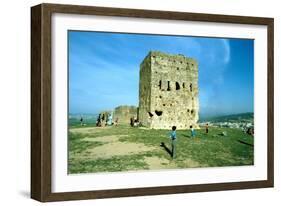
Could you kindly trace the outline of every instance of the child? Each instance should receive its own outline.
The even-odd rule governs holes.
[[[191,132],[191,137],[194,138],[195,138],[195,131],[192,125],[190,126]]]
[[[173,125],[172,130],[170,137],[172,141],[171,143],[172,149],[172,154],[171,155],[173,159],[175,158],[176,154],[176,126],[174,126]]]

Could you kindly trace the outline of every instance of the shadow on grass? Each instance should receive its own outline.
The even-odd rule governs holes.
[[[161,142],[160,146],[164,148],[167,153],[172,157],[172,151],[166,146],[164,142]]]
[[[243,141],[241,140],[237,140],[239,143],[253,147],[254,145]]]
[[[191,138],[191,136],[189,135],[183,134],[182,136],[189,138]]]

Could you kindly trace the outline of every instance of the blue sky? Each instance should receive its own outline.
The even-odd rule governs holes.
[[[94,32],[69,31],[68,35],[69,51],[69,112],[78,114],[83,113],[97,113],[102,110],[108,110],[120,105],[138,105],[139,66],[141,62],[150,50],[155,50],[175,54],[180,54],[197,59],[199,63],[199,92],[200,116],[212,116],[248,112],[253,112],[254,67],[254,40],[238,39],[211,38],[180,36],[148,35]]]

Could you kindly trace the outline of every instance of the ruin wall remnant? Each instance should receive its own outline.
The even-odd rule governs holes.
[[[114,110],[114,116],[113,114],[114,122],[118,117],[118,123],[121,124],[130,124],[130,119],[133,118],[137,118],[138,108],[135,106],[122,105],[117,107]]]

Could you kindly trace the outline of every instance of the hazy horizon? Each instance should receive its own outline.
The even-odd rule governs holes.
[[[218,117],[223,116],[234,115],[249,114],[247,113],[252,114],[254,114],[254,112],[245,112],[241,113],[237,113],[221,114],[211,115],[201,116],[203,115],[199,114],[199,119],[202,118],[207,118]],[[69,113],[69,116],[73,115],[74,116],[93,115],[97,116],[101,111],[97,113]]]

